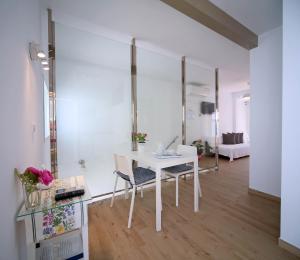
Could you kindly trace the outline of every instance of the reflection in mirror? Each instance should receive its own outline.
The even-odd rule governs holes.
[[[113,153],[119,150],[131,150],[131,127],[130,123],[131,113],[130,76],[130,46],[125,44],[110,40],[101,36],[62,25],[56,23],[56,81],[57,115],[58,174],[59,178],[77,175],[84,175],[93,196],[111,192],[114,185],[114,168]],[[123,183],[119,182],[122,186],[117,189],[123,189]]]
[[[50,135],[50,113],[49,108],[50,110],[49,90],[48,87],[45,81],[44,82],[43,88],[44,108],[43,106],[44,112],[44,135],[45,141]]]
[[[114,167],[113,152],[130,150],[132,137],[131,112],[131,105],[130,45],[114,41],[98,35],[56,23],[56,108],[58,177],[62,178],[77,175],[84,175],[93,196],[112,192],[114,181]],[[164,55],[137,47],[137,132],[147,133],[146,143],[144,150],[154,152],[162,145],[166,147],[171,143],[169,149],[175,150],[178,144],[182,144],[182,125],[183,121],[182,106],[181,59]],[[214,71],[188,62],[186,66],[186,137],[188,146],[196,142],[199,148],[200,168],[206,168],[216,167],[215,154],[215,84]],[[116,189],[123,189],[121,185]]]
[[[187,144],[193,144],[197,146],[199,161],[199,165],[201,169],[211,168],[216,166],[215,152],[216,150],[215,138],[216,134],[216,123],[215,102],[216,98],[215,85],[215,77],[214,70],[190,63],[187,60],[186,67],[186,126]]]
[[[182,143],[182,134],[181,130],[182,120],[182,100],[181,77],[181,65],[180,60],[139,48],[137,50],[137,100],[138,120],[137,124],[139,132],[147,133],[147,142],[144,150],[152,151],[156,151],[161,143],[166,147],[169,144],[177,137],[174,143],[170,145],[169,149],[176,149],[177,145]]]

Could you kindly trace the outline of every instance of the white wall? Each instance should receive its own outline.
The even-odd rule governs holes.
[[[296,0],[283,1],[283,76],[282,119],[283,123],[282,128],[282,165],[281,220],[281,239],[299,248],[300,248],[300,190],[299,186],[300,182],[299,157],[299,151],[300,141],[299,136],[300,132],[299,109],[299,99],[300,95],[299,78],[300,56],[299,45],[300,47],[300,36],[299,32],[300,22],[300,2]]]
[[[114,169],[113,153],[120,151],[129,151],[131,148],[131,126],[130,122],[131,115],[130,76],[129,65],[128,71],[105,67],[80,61],[76,61],[60,57],[59,51],[56,56],[56,69],[57,114],[58,156],[58,177],[64,178],[76,175],[85,175],[86,181],[92,196],[104,194],[113,191],[115,176],[113,173]],[[85,160],[85,168],[81,168],[79,164],[79,160]],[[124,188],[124,183],[120,180],[118,189]]]
[[[239,98],[235,100],[235,123],[234,132],[240,132],[244,133],[244,142],[248,142],[249,141],[250,127],[250,104],[249,100],[247,101],[246,101],[240,98]]]
[[[138,117],[137,128],[138,132],[142,132],[147,133],[147,141],[145,149],[152,152],[157,150],[158,144],[162,143],[166,146],[177,136],[179,137],[169,149],[175,149],[177,145],[182,142],[181,133],[182,116],[181,97],[181,84],[180,80],[181,72],[181,64],[179,60],[169,56],[163,55],[160,53],[140,48],[137,48],[137,119]]]
[[[219,134],[222,135],[222,133],[233,132],[233,99],[232,92],[230,91],[226,88],[220,88],[219,93],[219,127],[220,129]]]
[[[0,3],[0,33],[1,37],[0,44],[0,86],[1,90],[0,101],[0,118],[1,122],[0,127],[0,169],[1,175],[0,188],[1,218],[0,241],[0,259],[4,260],[9,259],[11,260],[24,258],[24,225],[20,223],[16,224],[16,213],[22,201],[20,185],[14,175],[13,170],[16,167],[23,171],[29,165],[38,166],[44,162],[43,103],[43,87],[41,70],[37,64],[31,62],[28,52],[28,42],[33,41],[40,42],[41,32],[41,18],[40,5],[38,0],[2,0]],[[31,127],[36,124],[36,131],[34,134]]]
[[[180,82],[173,82],[156,78],[148,77],[144,75],[139,75],[137,81],[137,88],[138,124],[137,122],[138,132],[147,133],[147,138],[148,140],[145,149],[152,152],[157,150],[159,144],[161,143],[166,146],[177,136],[179,136],[175,143],[171,145],[170,149],[176,149],[177,145],[182,143],[181,132],[182,114],[181,105],[181,87]]]
[[[282,28],[280,27],[259,36],[259,40],[258,47],[250,51],[250,74],[251,96],[250,134],[251,146],[250,169],[249,184],[250,188],[276,196],[280,197],[281,175],[281,105],[282,83]]]
[[[250,132],[250,100],[246,101],[242,99],[244,95],[250,95],[250,90],[248,89],[246,90],[234,92],[232,93],[233,101],[233,132],[240,132],[244,133],[244,142],[249,142]]]
[[[245,94],[250,94],[249,85],[245,82],[238,82],[229,86],[224,86],[220,88],[219,93],[219,118],[220,132],[219,130],[220,137],[222,133],[233,132],[243,132],[244,134],[245,140],[249,140],[249,135],[250,131],[249,126],[250,119],[249,102],[246,103],[240,99]]]

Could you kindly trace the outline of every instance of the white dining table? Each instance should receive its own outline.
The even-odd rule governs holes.
[[[194,167],[194,212],[199,211],[199,189],[200,185],[198,175],[198,157],[193,154],[183,154],[182,156],[174,158],[164,158],[162,159],[156,158],[154,154],[150,152],[144,152],[132,151],[127,154],[129,160],[130,159],[148,166],[155,171],[156,175],[156,231],[161,231],[161,222],[162,224],[161,215],[162,208],[161,185],[161,175],[162,169],[173,166],[188,163],[193,163]]]

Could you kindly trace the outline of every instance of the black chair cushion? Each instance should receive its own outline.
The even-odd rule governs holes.
[[[178,173],[188,171],[193,169],[193,166],[192,165],[182,164],[180,165],[173,166],[171,167],[165,168],[162,170],[172,173]]]
[[[118,171],[116,173],[123,179],[130,182],[130,180],[129,176],[122,173]]]
[[[135,182],[136,186],[137,185],[147,182],[156,178],[156,176],[155,172],[149,169],[144,168],[140,167],[138,167],[133,170],[133,171]]]
[[[133,168],[133,172],[135,183],[135,185],[139,185],[143,183],[147,182],[153,179],[155,179],[156,175],[154,171],[142,167],[138,167],[134,169]],[[120,172],[116,172],[119,176],[125,180],[130,182],[131,183],[128,175],[126,175]]]

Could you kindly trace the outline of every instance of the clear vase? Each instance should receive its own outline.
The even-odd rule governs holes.
[[[25,208],[28,209],[33,209],[39,206],[40,206],[41,199],[40,190],[37,189],[36,186],[28,185],[22,185],[23,187],[24,198]]]
[[[138,142],[137,147],[138,152],[139,152],[143,153],[145,150],[145,143],[139,143]]]

